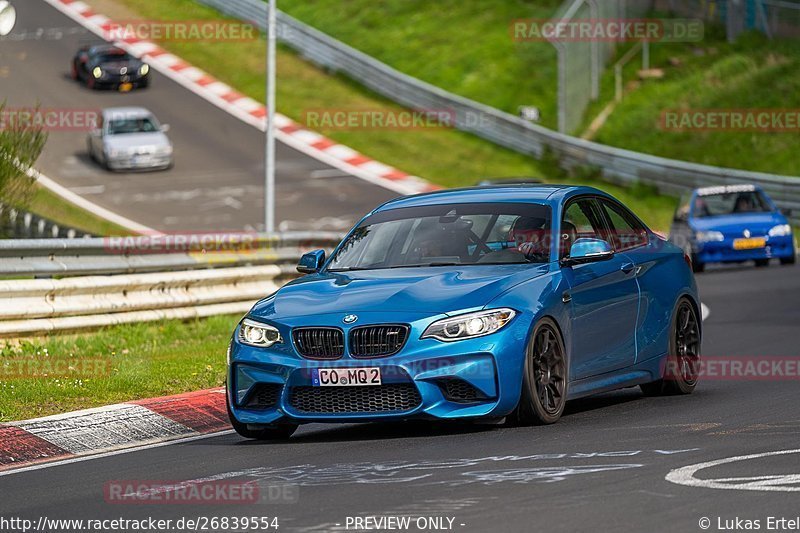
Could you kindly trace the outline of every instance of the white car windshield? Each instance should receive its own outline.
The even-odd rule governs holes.
[[[455,204],[396,209],[380,212],[368,218],[347,238],[333,258],[328,268],[330,272],[361,270],[469,265],[547,263],[550,255],[551,210],[548,206],[537,204],[486,203],[482,204]]]
[[[107,134],[111,136],[129,134],[158,132],[159,128],[156,122],[151,117],[140,117],[138,118],[133,118],[113,119],[109,121]]]

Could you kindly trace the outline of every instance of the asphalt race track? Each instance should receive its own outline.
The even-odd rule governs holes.
[[[700,520],[708,517],[717,531],[717,519],[758,519],[765,528],[767,516],[796,518],[800,453],[754,458],[701,469],[694,477],[729,485],[722,489],[679,485],[664,479],[674,469],[732,457],[800,449],[799,387],[797,381],[706,380],[691,397],[644,398],[636,388],[570,403],[562,421],[550,427],[433,426],[425,424],[323,426],[312,425],[301,428],[288,444],[252,443],[231,434],[0,477],[3,516],[80,518],[218,516],[278,516],[282,530],[301,531],[345,530],[347,518],[377,515],[454,517],[453,530],[472,531],[701,531]],[[798,268],[773,266],[766,270],[751,267],[715,269],[698,277],[703,299],[712,312],[705,324],[704,356],[799,357],[800,351],[795,336],[800,318]],[[295,487],[288,503],[276,504],[203,506],[158,504],[140,505],[106,504],[103,485],[114,480],[166,480],[176,483],[206,478],[237,481],[256,480],[270,485]],[[761,483],[759,490],[742,490],[752,482]]]
[[[99,41],[76,23],[41,0],[17,2],[18,21],[13,35],[27,34],[24,40],[5,39],[0,42],[0,100],[6,99],[8,109],[40,106],[46,109],[89,109],[133,105],[147,107],[172,128],[169,133],[175,147],[175,168],[166,172],[128,174],[107,172],[91,161],[86,152],[86,132],[52,132],[37,168],[46,175],[91,201],[135,221],[162,231],[199,231],[252,230],[263,224],[264,134],[154,71],[150,89],[124,94],[108,91],[91,91],[69,78],[69,64],[76,50],[84,43]],[[286,222],[282,229],[293,230],[316,229],[346,230],[359,217],[376,205],[394,197],[396,193],[343,173],[280,143],[277,150],[277,218]]]

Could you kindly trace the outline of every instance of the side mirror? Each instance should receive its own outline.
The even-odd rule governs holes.
[[[587,238],[579,238],[571,247],[569,257],[565,258],[564,262],[565,266],[577,265],[608,260],[614,257],[615,253],[610,244],[606,241],[601,239]]]
[[[783,209],[780,209],[781,214],[782,214],[786,217],[792,217],[793,213],[793,210],[789,208],[782,208]]]
[[[304,274],[312,274],[320,271],[325,262],[326,254],[324,250],[316,250],[311,252],[310,252],[303,255],[297,267],[297,271]]]
[[[161,127],[161,132],[166,133],[170,131],[171,127],[169,124],[162,124]]]

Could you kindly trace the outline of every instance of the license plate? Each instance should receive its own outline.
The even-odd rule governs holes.
[[[766,238],[749,238],[745,239],[743,238],[734,240],[733,245],[734,250],[746,250],[762,248],[766,246]]]
[[[319,369],[313,369],[312,374],[312,384],[316,387],[345,386],[378,386],[382,384],[380,370],[379,368],[372,367],[370,368],[341,368]]]
[[[132,90],[133,88],[133,84],[131,83],[121,83],[119,87],[119,91],[122,92],[128,92]]]

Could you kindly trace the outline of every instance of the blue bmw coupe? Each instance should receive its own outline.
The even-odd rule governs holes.
[[[590,187],[519,185],[443,191],[393,200],[372,211],[356,225],[327,259],[324,250],[306,254],[297,269],[306,275],[257,303],[236,328],[228,352],[227,400],[232,427],[245,438],[287,439],[301,423],[425,419],[510,419],[526,424],[550,424],[560,419],[567,400],[626,387],[641,386],[646,394],[689,394],[697,383],[701,341],[700,304],[690,262],[681,249],[654,234],[633,213],[609,195]]]

